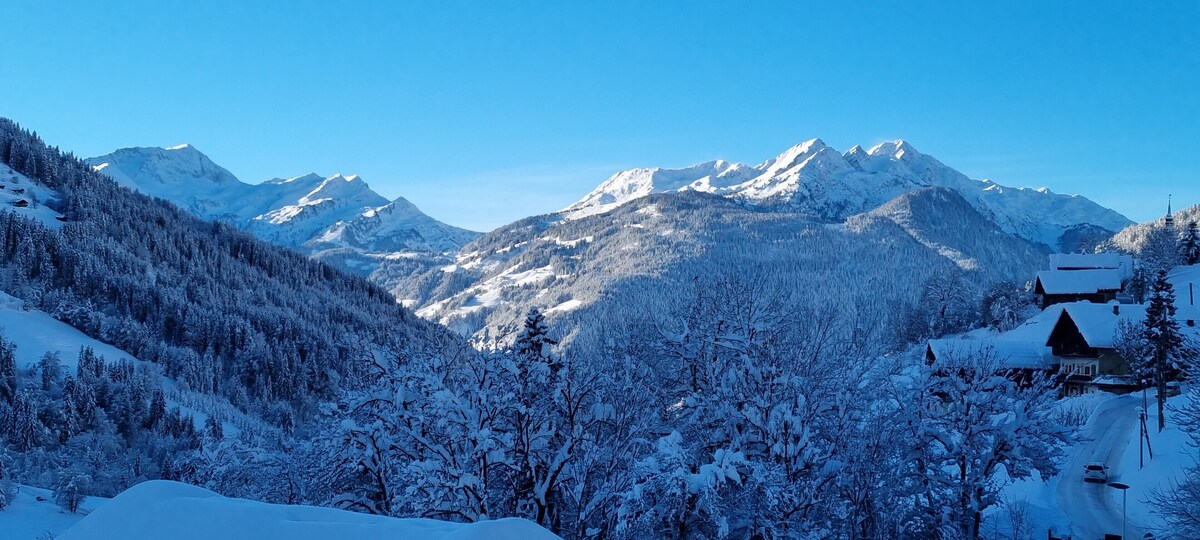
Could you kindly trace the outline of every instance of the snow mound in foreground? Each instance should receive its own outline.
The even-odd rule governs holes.
[[[119,538],[126,540],[147,540],[169,538],[176,540],[243,540],[285,539],[292,540],[400,538],[415,540],[467,540],[478,539],[501,540],[548,540],[559,538],[530,521],[514,518],[466,524],[424,519],[398,519],[320,507],[279,505],[224,497],[208,490],[182,483],[166,481],[149,481],[132,487],[99,508],[57,538],[64,540]]]

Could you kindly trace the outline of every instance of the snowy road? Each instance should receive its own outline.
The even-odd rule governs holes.
[[[1104,534],[1122,534],[1122,509],[1121,494],[1115,489],[1099,483],[1086,483],[1082,481],[1083,469],[1087,463],[1103,463],[1109,467],[1109,482],[1122,481],[1121,456],[1128,444],[1137,444],[1137,409],[1141,404],[1140,396],[1124,395],[1105,402],[1097,409],[1082,433],[1088,440],[1080,445],[1059,477],[1057,497],[1059,508],[1071,518],[1074,540],[1091,540],[1103,538]],[[1145,532],[1130,522],[1126,538],[1142,538]]]

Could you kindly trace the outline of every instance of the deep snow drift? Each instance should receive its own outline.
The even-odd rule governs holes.
[[[398,519],[319,507],[279,505],[223,497],[213,492],[183,483],[164,481],[149,481],[132,487],[98,508],[57,538],[61,540],[87,540],[108,538],[157,540],[167,538],[175,540],[251,540],[272,539],[303,540],[389,538],[420,540],[550,540],[558,537],[529,521],[514,518],[465,524],[425,519]]]

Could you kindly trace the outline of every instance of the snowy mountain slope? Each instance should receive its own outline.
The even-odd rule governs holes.
[[[669,305],[693,278],[706,279],[729,273],[764,273],[794,284],[794,290],[806,292],[802,304],[852,306],[872,295],[875,314],[884,319],[892,316],[882,312],[911,301],[926,279],[936,274],[963,273],[980,287],[997,280],[1026,280],[1043,261],[1044,252],[1024,240],[1004,233],[951,189],[927,189],[903,196],[875,213],[854,216],[839,225],[810,220],[802,213],[746,207],[728,198],[690,191],[637,198],[606,213],[568,219],[555,215],[528,218],[487,234],[464,248],[455,263],[430,270],[414,279],[413,302],[422,306],[418,314],[484,340],[502,337],[530,306],[542,308],[567,328],[586,327],[578,321],[594,317],[596,323],[624,310],[648,309],[653,305]]]
[[[872,220],[883,218],[893,222],[920,243],[946,257],[964,270],[980,270],[985,268],[997,274],[1018,275],[1028,268],[1028,261],[1040,259],[1044,254],[1029,243],[1005,232],[976,211],[957,191],[942,187],[930,187],[908,192],[865,214],[854,216],[847,220],[847,227],[857,228]]]
[[[49,359],[35,370],[17,369],[16,392],[3,390],[26,428],[16,442],[6,431],[6,472],[24,484],[54,486],[67,463],[73,473],[89,476],[89,493],[114,494],[141,479],[169,475],[177,463],[189,462],[189,470],[207,474],[206,456],[192,454],[203,437],[222,439],[220,433],[199,433],[209,419],[237,441],[265,451],[278,450],[283,431],[313,423],[312,402],[334,399],[357,383],[353,375],[369,354],[401,354],[406,347],[449,347],[470,353],[468,345],[395,304],[394,298],[378,286],[224,224],[206,221],[168,202],[131,191],[7,119],[0,119],[0,160],[19,173],[20,185],[54,195],[43,200],[55,217],[46,222],[26,212],[34,207],[0,210],[0,284],[7,296],[0,308],[0,325],[16,344],[16,358],[23,369],[47,352],[58,352],[62,366]],[[252,491],[273,479],[238,477],[238,488]],[[39,416],[35,410],[69,411],[68,403],[84,416]],[[68,389],[89,387],[102,398],[92,402]],[[104,356],[104,363],[79,349],[86,344]],[[82,357],[90,368],[82,373],[70,368]]]
[[[191,145],[185,144],[166,148],[146,147],[126,148],[87,161],[119,184],[152,196],[169,200],[189,211],[207,217],[223,216],[229,214],[231,202],[239,200],[248,190],[235,176],[214,163],[206,156]]]
[[[52,317],[47,313],[27,307],[25,302],[6,293],[0,292],[0,334],[16,347],[16,365],[21,369],[31,369],[45,353],[57,353],[61,359],[63,367],[72,372],[76,371],[78,355],[81,347],[91,347],[97,354],[110,360],[133,359],[132,355],[116,347],[89,337],[73,327]]]
[[[1163,218],[1135,224],[1120,230],[1111,237],[1108,247],[1128,253],[1140,253],[1150,238],[1153,231],[1163,225]],[[1175,228],[1177,233],[1182,233],[1189,223],[1200,223],[1200,205],[1195,205],[1172,213]]]
[[[330,254],[330,260],[358,273],[370,273],[388,255],[396,253],[421,253],[434,256],[451,251],[477,237],[478,233],[446,225],[426,215],[405,199],[389,201],[375,192],[358,176],[335,174],[327,177],[315,174],[269,180],[255,185],[243,183],[189,144],[168,148],[127,148],[86,161],[122,185],[143,193],[168,200],[204,218],[226,221],[271,242],[318,256]]]
[[[358,246],[373,252],[401,252],[406,250],[436,252],[455,251],[476,238],[480,234],[447,225],[428,217],[409,201],[401,197],[387,204],[365,211],[354,219],[342,221],[328,228],[308,241],[309,246],[334,245],[348,247]]]
[[[755,166],[717,161],[677,170],[655,168],[624,171],[615,174],[582,199],[561,212],[570,219],[601,213],[648,194],[692,190],[728,196],[756,206],[785,209],[834,223],[854,214],[866,212],[905,192],[922,187],[939,186],[954,189],[983,214],[998,224],[1003,231],[1058,249],[1065,233],[1086,224],[1114,232],[1130,224],[1128,219],[1081,196],[1058,195],[1046,189],[1009,188],[988,180],[973,180],[901,140],[879,144],[867,151],[858,145],[841,154],[817,139],[811,139]]]
[[[59,229],[64,223],[59,220],[61,214],[47,206],[46,203],[55,204],[60,197],[55,191],[17,172],[4,163],[0,163],[0,211],[9,211],[21,216],[34,220],[51,229]],[[27,206],[18,206],[22,200]]]
[[[429,519],[401,519],[312,506],[270,504],[241,499],[227,498],[205,489],[178,482],[150,481],[134,486],[109,501],[101,503],[90,514],[58,537],[63,540],[81,539],[118,538],[130,540],[171,538],[179,540],[220,538],[234,540],[288,539],[292,540],[401,538],[416,540],[550,540],[558,537],[530,521],[512,518],[472,523],[454,523]]]
[[[0,531],[3,531],[5,540],[41,540],[47,538],[54,538],[76,524],[97,507],[106,503],[109,499],[101,497],[89,497],[84,500],[77,514],[64,513],[54,501],[52,490],[18,484],[16,496],[12,504],[0,511]]]

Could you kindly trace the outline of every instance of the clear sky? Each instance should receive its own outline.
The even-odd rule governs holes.
[[[83,157],[127,146],[168,146],[188,141],[246,182],[308,173],[358,173],[385,197],[405,196],[435,218],[479,231],[570,204],[618,169],[640,166],[683,166],[715,158],[756,163],[813,136],[839,149],[900,137],[972,177],[1082,194],[1140,221],[1161,215],[1168,192],[1184,205],[1200,203],[1200,2],[1053,2],[1013,3],[892,1],[873,3],[821,2],[403,2],[33,2],[0,0],[0,112]]]

